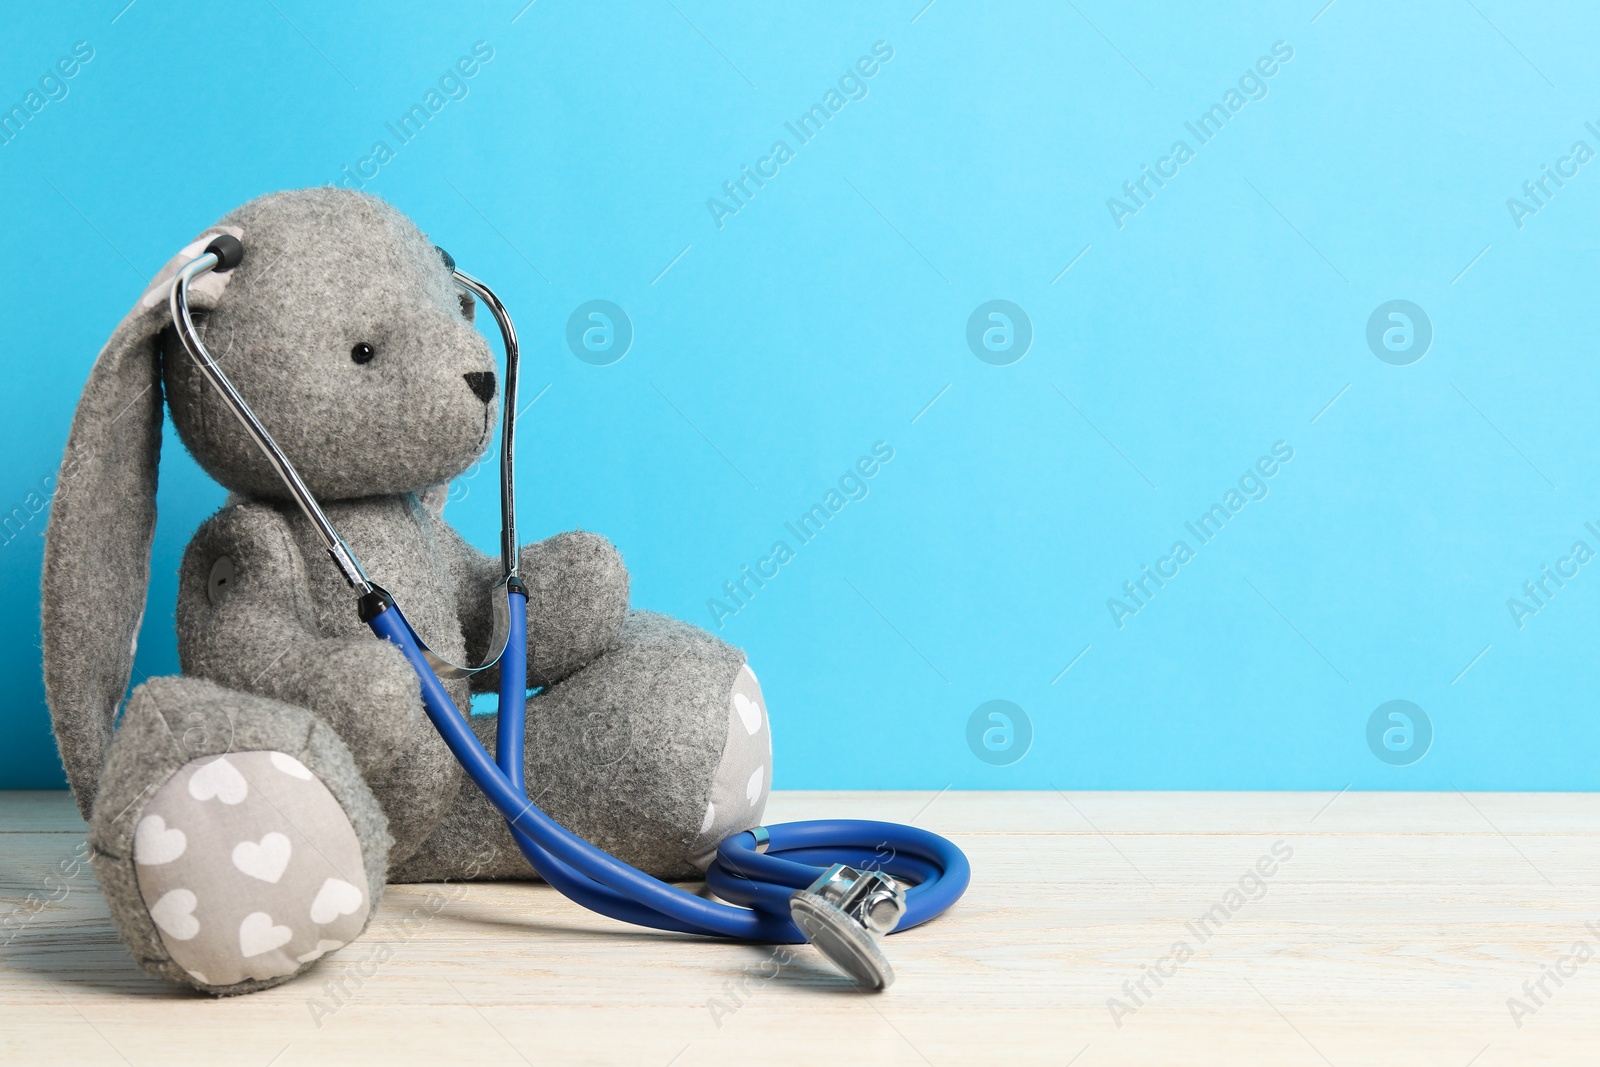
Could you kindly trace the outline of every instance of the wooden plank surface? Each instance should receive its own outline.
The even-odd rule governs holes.
[[[885,1064],[1402,1064],[1452,1067],[1596,1062],[1600,987],[1600,798],[1588,794],[1212,793],[774,793],[769,821],[836,815],[909,821],[951,836],[973,860],[974,886],[949,917],[886,942],[899,981],[881,997],[861,996],[806,947],[779,950],[636,930],[584,912],[541,885],[393,886],[366,936],[283,988],[219,1002],[144,977],[118,942],[90,873],[60,881],[61,864],[82,845],[83,827],[65,794],[0,794],[0,1063],[295,1065],[299,1064],[800,1063],[843,1057]],[[1513,1019],[1509,997],[1528,1009]]]

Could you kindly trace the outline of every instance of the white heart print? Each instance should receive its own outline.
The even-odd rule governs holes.
[[[293,936],[292,931],[286,926],[274,924],[270,915],[264,912],[253,912],[244,919],[239,928],[240,949],[243,956],[252,957],[278,948],[287,943]]]
[[[224,756],[198,769],[191,777],[188,784],[188,792],[195,800],[206,801],[214,797],[229,805],[236,805],[242,802],[248,794],[248,786],[244,777]]]
[[[321,924],[329,923],[340,916],[352,914],[362,906],[363,892],[356,886],[338,878],[327,878],[319,890],[310,908],[311,921]]]
[[[753,805],[760,796],[764,780],[765,767],[761,765],[753,772],[747,782],[745,793],[748,801]]]
[[[283,752],[273,751],[270,755],[270,761],[279,771],[301,780],[310,780],[313,776],[312,772],[300,761],[294,757]]]
[[[149,910],[150,916],[163,933],[179,941],[191,940],[199,931],[200,925],[193,913],[197,903],[196,895],[189,889],[173,889],[163,895]]]
[[[180,829],[167,827],[162,816],[153,814],[142,818],[136,826],[134,848],[136,864],[151,866],[169,863],[183,855],[187,845],[186,835]]]
[[[733,705],[747,733],[752,736],[760,730],[762,722],[762,709],[758,702],[750,699],[742,693],[735,693],[733,699]]]
[[[246,840],[237,844],[232,851],[232,862],[237,869],[250,876],[269,883],[277,883],[282,876],[290,860],[292,849],[290,839],[280,832],[269,832],[257,842]]]

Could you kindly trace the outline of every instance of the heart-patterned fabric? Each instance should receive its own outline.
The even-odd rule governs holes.
[[[742,667],[735,678],[729,697],[729,724],[722,756],[713,778],[702,826],[691,847],[691,860],[703,870],[714,858],[716,846],[728,835],[760,824],[770,786],[771,742],[762,692],[753,671],[747,665]]]
[[[369,904],[362,854],[353,828],[330,791],[297,759],[283,752],[250,751],[201,758],[179,769],[146,806],[135,828],[134,857],[142,897],[172,959],[203,984],[217,986],[284,975],[353,939],[362,930]]]

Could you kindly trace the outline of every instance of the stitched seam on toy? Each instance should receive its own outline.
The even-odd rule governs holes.
[[[282,541],[289,561],[291,573],[290,591],[295,613],[306,625],[308,634],[316,635],[316,619],[315,608],[309,598],[309,572],[299,548],[289,529],[288,519],[275,509],[267,508],[277,520],[275,528]]]

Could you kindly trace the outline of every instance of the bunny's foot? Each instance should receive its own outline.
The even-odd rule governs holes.
[[[770,785],[771,742],[762,693],[741,651],[690,625],[652,612],[632,612],[615,644],[591,663],[528,701],[525,770],[528,796],[559,823],[608,852],[660,878],[691,878],[704,869],[720,839],[760,823]],[[469,781],[422,849],[391,874],[394,882],[533,877],[502,818]],[[495,744],[496,716],[473,716],[470,725],[491,752]]]
[[[759,825],[770,788],[772,751],[764,699],[754,672],[746,662],[734,676],[727,692],[727,730],[721,754],[711,775],[702,823],[688,850],[690,861],[702,870],[709,866],[721,841],[732,834]]]
[[[305,709],[186,678],[156,678],[135,690],[113,743],[91,818],[92,857],[120,933],[139,963],[153,973],[220,995],[247,992],[281,983],[361,934],[381,895],[390,840],[381,811],[340,739]]]

